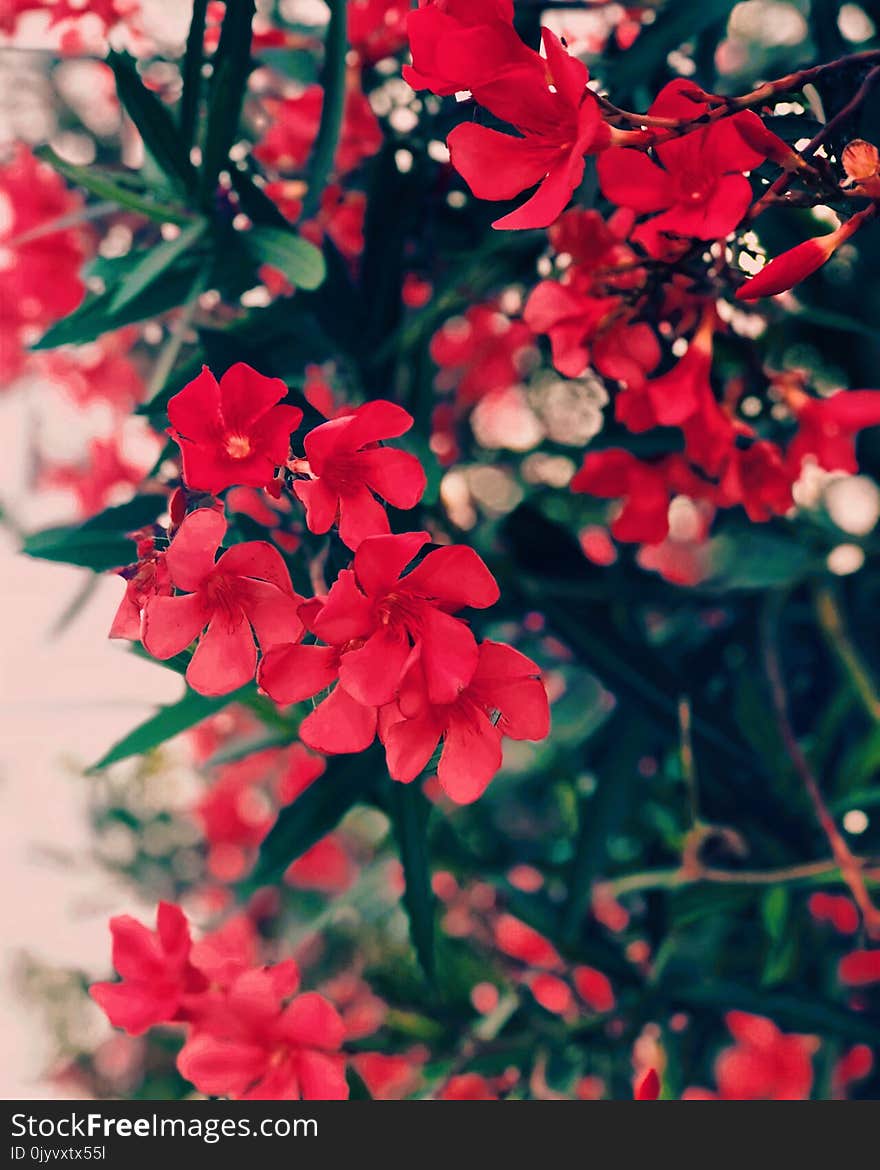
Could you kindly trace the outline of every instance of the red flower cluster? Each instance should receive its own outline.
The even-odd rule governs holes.
[[[660,361],[661,352],[655,333],[646,323],[633,320],[639,303],[629,304],[623,296],[643,286],[646,274],[626,241],[632,226],[632,216],[625,211],[616,213],[606,223],[597,211],[567,211],[548,233],[554,251],[569,258],[570,265],[559,280],[543,280],[532,290],[524,311],[524,320],[535,333],[549,336],[554,366],[567,377],[579,377],[591,363],[602,375],[636,388]]]
[[[82,232],[70,228],[54,231],[43,230],[52,223],[81,209],[80,197],[68,191],[60,177],[47,165],[38,161],[26,146],[18,145],[9,160],[0,167],[0,243],[4,256],[0,271],[0,348],[4,356],[0,380],[9,382],[21,372],[24,362],[24,350],[51,324],[77,307],[86,291],[79,275],[86,253]]]
[[[410,782],[427,764],[440,738],[444,743],[438,772],[441,784],[454,801],[470,801],[479,796],[500,765],[501,734],[528,739],[541,739],[548,731],[547,701],[536,665],[510,648],[486,642],[480,648],[467,625],[453,614],[465,606],[485,608],[498,599],[497,585],[480,558],[466,546],[446,546],[429,553],[414,569],[404,571],[430,538],[426,532],[370,537],[359,543],[351,569],[343,570],[325,598],[306,603],[300,611],[304,624],[324,645],[296,643],[276,647],[262,658],[259,683],[278,703],[299,702],[334,687],[300,727],[302,740],[317,750],[330,753],[364,751],[378,732],[384,744],[392,777]]]
[[[114,1025],[135,1036],[159,1024],[182,1024],[187,1039],[176,1060],[180,1073],[202,1093],[242,1100],[337,1100],[349,1097],[341,1049],[346,1029],[336,1008],[323,996],[313,992],[299,993],[299,971],[293,959],[262,967],[257,963],[255,934],[247,919],[236,919],[194,944],[184,912],[177,906],[162,902],[158,908],[155,932],[127,915],[111,919],[113,964],[122,982],[93,984],[89,992]]]
[[[739,1011],[730,1011],[724,1018],[736,1044],[722,1051],[716,1060],[715,1071],[718,1088],[717,1094],[703,1089],[687,1089],[682,1099],[759,1100],[801,1100],[809,1098],[814,1076],[812,1058],[818,1047],[816,1037],[784,1033],[769,1019]]]

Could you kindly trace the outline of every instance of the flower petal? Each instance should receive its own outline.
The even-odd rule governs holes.
[[[375,709],[363,706],[350,697],[342,687],[337,685],[331,693],[303,722],[300,728],[300,737],[305,744],[315,750],[327,754],[363,752],[375,739],[377,717]]]
[[[250,625],[242,610],[231,626],[229,616],[221,611],[215,614],[202,637],[186,672],[186,680],[193,689],[204,695],[219,695],[226,694],[244,685],[254,677],[257,658],[255,645]]]
[[[311,697],[330,686],[336,680],[338,667],[338,656],[336,648],[310,645],[277,645],[264,654],[259,668],[258,683],[277,703],[287,704],[301,701]]]
[[[438,779],[445,792],[456,803],[465,804],[474,802],[483,792],[502,764],[501,734],[484,713],[472,708],[466,715],[455,709],[450,716],[438,769]]]
[[[170,597],[155,596],[149,599],[145,605],[142,622],[142,635],[144,647],[154,657],[164,661],[187,648],[202,631],[211,619],[211,611],[200,594],[193,593],[184,596]]]
[[[188,592],[194,592],[213,570],[215,555],[225,536],[227,525],[222,513],[211,509],[203,508],[189,514],[183,521],[166,554],[166,563],[172,583],[177,587]]]

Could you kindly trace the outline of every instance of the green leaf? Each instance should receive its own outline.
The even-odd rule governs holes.
[[[421,966],[429,983],[434,984],[436,975],[435,946],[435,906],[431,883],[430,854],[427,831],[430,808],[418,782],[403,785],[392,780],[389,803],[405,879],[404,902],[409,920],[411,938]]]
[[[39,559],[85,567],[100,573],[132,562],[135,547],[127,534],[154,521],[168,505],[165,495],[152,494],[139,496],[127,504],[107,509],[77,527],[53,527],[26,536],[21,550],[27,555]]]
[[[853,317],[827,309],[802,305],[795,311],[789,315],[792,320],[809,325],[814,325],[831,330],[861,335],[876,340],[880,337],[880,330],[876,326],[859,320]]]
[[[164,241],[139,254],[142,258],[113,291],[113,298],[109,307],[111,313],[117,313],[141,296],[157,281],[165,276],[181,257],[186,256],[188,271],[191,251],[205,233],[208,225],[206,220],[200,219],[184,228],[175,239]]]
[[[198,119],[207,7],[207,0],[194,0],[184,59],[181,72],[183,85],[179,115],[180,131],[184,143],[191,147],[195,144]]]
[[[190,690],[176,703],[161,707],[158,712],[120,740],[88,770],[94,773],[102,770],[113,764],[131,757],[149,752],[182,732],[244,697],[256,689],[252,683],[230,694],[221,696],[204,696]]]
[[[278,883],[289,865],[334,828],[351,807],[360,801],[369,798],[373,775],[381,759],[374,748],[360,755],[335,757],[328,760],[326,771],[290,805],[282,809],[277,821],[261,845],[259,856],[251,882],[257,885]]]
[[[141,134],[146,149],[164,174],[180,188],[191,192],[195,190],[197,177],[186,146],[182,140],[171,114],[158,97],[143,85],[133,58],[127,54],[111,50],[106,59],[113,71],[119,100]]]
[[[307,166],[307,190],[302,218],[309,219],[318,210],[320,199],[332,171],[343,120],[346,87],[347,23],[347,0],[329,0],[330,16],[324,47],[324,61],[319,82],[324,94],[319,128]]]
[[[179,256],[177,265],[166,272],[162,280],[153,282],[134,296],[120,308],[114,310],[113,303],[116,293],[116,282],[111,278],[107,279],[108,291],[89,298],[73,313],[59,321],[46,332],[32,348],[42,350],[69,344],[82,344],[92,341],[102,334],[141,320],[157,316],[184,303],[190,293],[198,272],[201,258],[198,254],[184,253]],[[132,265],[119,263],[119,270],[127,276],[132,271]]]
[[[761,900],[761,914],[765,930],[769,939],[776,943],[781,939],[788,921],[790,905],[790,896],[788,890],[783,886],[776,886],[765,893]]]
[[[326,267],[323,256],[317,247],[289,230],[267,225],[257,225],[243,236],[246,247],[257,262],[268,264],[282,272],[295,287],[311,290],[321,286],[326,274]]]
[[[139,213],[156,222],[184,224],[191,222],[192,216],[186,209],[162,203],[130,190],[114,175],[94,167],[81,167],[66,162],[47,144],[34,149],[35,155],[50,165],[67,180],[103,200],[111,201],[121,207]]]
[[[292,227],[278,207],[259,185],[255,183],[253,177],[236,167],[230,169],[230,179],[237,194],[242,211],[256,224],[273,226],[289,233]]]
[[[569,877],[567,902],[564,916],[567,938],[577,938],[582,917],[588,905],[593,880],[602,872],[608,857],[608,847],[631,807],[633,789],[638,777],[638,763],[645,750],[648,729],[643,721],[628,712],[615,714],[606,723],[599,737],[602,747],[591,757],[591,768],[597,774],[598,782],[595,792],[579,802],[578,820],[579,825]]]
[[[809,573],[822,565],[822,559],[795,539],[769,533],[750,531],[746,540],[742,534],[721,534],[709,540],[708,547],[711,569],[704,586],[709,589],[740,590],[760,590],[792,585],[804,579]]]
[[[229,152],[238,135],[243,101],[251,66],[251,27],[255,9],[254,0],[237,0],[226,5],[219,43],[214,57],[201,176],[201,188],[203,199],[211,198],[219,173],[227,163]]]

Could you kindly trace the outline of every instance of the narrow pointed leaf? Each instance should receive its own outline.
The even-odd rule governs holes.
[[[392,781],[389,803],[405,879],[404,903],[409,919],[411,939],[421,966],[429,983],[434,984],[436,975],[435,936],[435,906],[431,883],[430,856],[428,840],[428,825],[430,806],[417,782],[405,785]]]
[[[257,225],[244,236],[245,243],[254,259],[259,263],[265,263],[281,271],[295,287],[311,290],[320,286],[326,276],[326,266],[320,250],[313,244],[288,230],[268,225]]]
[[[110,306],[110,311],[115,313],[126,307],[172,269],[180,258],[186,256],[188,269],[191,251],[205,233],[208,223],[204,220],[199,220],[183,228],[175,239],[165,241],[145,251],[140,262],[121,282],[115,290]]]

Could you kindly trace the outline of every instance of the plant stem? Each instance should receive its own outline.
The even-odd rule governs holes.
[[[330,0],[330,17],[325,42],[325,54],[321,77],[323,100],[320,124],[307,169],[307,191],[303,204],[302,220],[309,219],[318,211],[322,194],[332,171],[343,119],[346,84],[347,29],[345,0]]]
[[[794,768],[811,803],[817,820],[829,843],[834,860],[862,915],[866,931],[871,939],[880,939],[880,911],[873,903],[867,890],[861,861],[854,856],[834,820],[826,803],[810,766],[793,730],[788,713],[788,701],[773,629],[781,607],[777,599],[776,604],[765,607],[762,623],[762,645],[765,669],[769,683],[779,731]]]
[[[727,870],[715,867],[704,867],[697,870],[685,870],[680,867],[642,871],[601,883],[601,888],[615,898],[630,893],[656,889],[674,890],[703,883],[724,885],[757,886],[809,883],[815,879],[824,877],[834,882],[843,881],[840,868],[834,858],[799,865],[763,870]],[[880,871],[877,860],[855,858],[865,877],[871,884],[880,884]]]
[[[814,602],[819,623],[828,644],[837,657],[870,718],[880,725],[880,696],[869,671],[859,655],[848,634],[844,617],[833,589],[823,585],[815,591]]]

